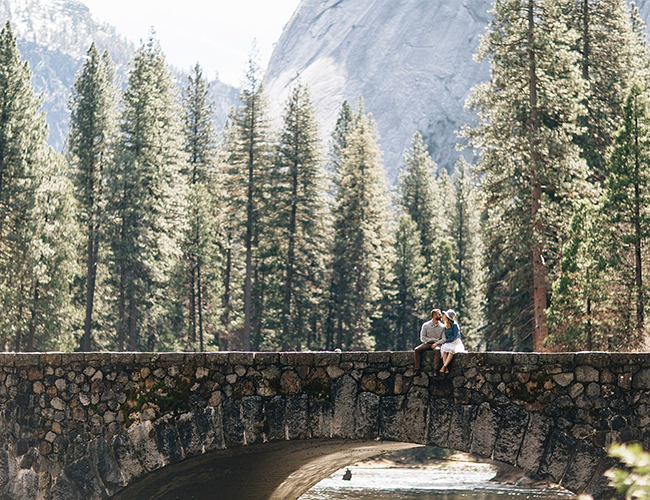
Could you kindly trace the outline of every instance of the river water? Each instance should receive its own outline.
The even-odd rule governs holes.
[[[492,480],[497,472],[494,466],[484,463],[467,463],[461,464],[450,462],[427,468],[366,466],[349,466],[352,476],[350,480],[342,480],[346,469],[341,469],[315,486],[298,500],[451,500],[466,499],[489,500],[521,500],[526,499],[549,500],[573,500],[576,496],[559,488],[549,488],[500,483]]]

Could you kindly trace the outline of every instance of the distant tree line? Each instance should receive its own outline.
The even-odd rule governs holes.
[[[222,131],[215,130],[206,81],[198,64],[179,93],[156,40],[148,39],[136,53],[125,90],[117,89],[110,57],[91,46],[71,94],[71,130],[64,156],[46,147],[46,125],[8,23],[0,35],[0,330],[0,349],[227,350],[408,349],[416,339],[419,327],[432,306],[457,309],[465,340],[471,348],[534,350],[633,350],[647,347],[646,320],[650,184],[649,48],[638,11],[623,0],[495,0],[492,17],[476,57],[490,61],[491,80],[474,87],[467,104],[478,119],[460,133],[476,154],[473,165],[461,158],[454,167],[438,168],[430,158],[421,135],[416,132],[395,188],[387,187],[376,128],[361,99],[355,107],[343,101],[329,143],[322,145],[308,89],[296,79],[277,129],[270,121],[259,67],[250,59],[237,106]]]
[[[278,130],[271,125],[259,68],[251,57],[240,96],[240,105],[233,110],[223,132],[215,129],[208,85],[198,64],[179,93],[157,42],[150,37],[136,52],[124,91],[117,88],[111,57],[91,46],[73,88],[70,101],[71,127],[64,155],[46,147],[47,132],[39,98],[33,94],[28,66],[20,58],[9,22],[0,35],[0,295],[3,311],[0,317],[0,349],[22,351],[54,349],[73,350],[358,349],[410,349],[431,306],[456,307],[471,338],[482,321],[477,191],[467,164],[461,161],[453,178],[433,163],[418,132],[415,136],[396,190],[387,188],[375,124],[360,99],[356,109],[344,101],[329,145],[322,145],[308,89],[299,82],[290,90]]]

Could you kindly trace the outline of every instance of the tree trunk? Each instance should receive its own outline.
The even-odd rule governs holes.
[[[193,255],[190,255],[189,292],[189,322],[188,343],[194,348],[194,344],[196,341],[196,308],[196,270],[194,263]]]
[[[39,283],[38,278],[34,284],[33,299],[30,322],[28,331],[27,346],[27,352],[34,352],[34,345],[36,325],[37,315],[37,307],[39,299]]]
[[[125,281],[126,279],[124,266],[121,264],[120,269],[119,296],[118,303],[118,351],[124,351],[125,345],[126,321],[126,304]]]
[[[288,342],[291,336],[290,328],[291,316],[291,306],[293,282],[293,277],[295,261],[295,247],[296,225],[297,203],[298,177],[298,165],[294,164],[292,176],[292,200],[289,227],[289,243],[287,257],[287,268],[285,282],[285,290],[282,321],[283,335],[284,342]]]
[[[129,351],[137,351],[137,311],[136,300],[134,296],[130,294],[129,299]]]
[[[637,338],[639,342],[644,341],[644,296],[642,270],[642,258],[641,213],[641,204],[639,178],[640,178],[640,163],[639,154],[640,150],[639,141],[639,132],[638,113],[635,109],[635,132],[634,136],[635,144],[635,160],[634,205],[634,223],[635,239],[634,243],[635,259],[635,280],[637,296],[636,319],[636,328]]]
[[[533,289],[533,330],[532,335],[534,351],[544,351],[543,344],[548,335],[546,316],[547,299],[546,278],[546,270],[543,260],[543,228],[539,213],[541,202],[541,183],[539,177],[539,171],[541,159],[538,149],[539,119],[537,105],[537,87],[536,64],[534,45],[534,31],[535,27],[534,12],[534,0],[528,0],[528,38],[529,86],[530,122],[531,143],[532,149],[530,170],[531,182],[531,215],[533,240],[532,245]]]
[[[242,334],[241,343],[240,347],[244,350],[250,350],[251,333],[252,293],[252,275],[253,271],[252,254],[254,215],[254,183],[255,179],[254,172],[254,132],[255,116],[254,107],[251,111],[251,135],[249,147],[248,170],[247,214],[245,243],[246,251],[246,265],[244,295],[244,328]]]
[[[589,0],[583,0],[582,9],[583,7],[583,48],[582,71],[582,75],[584,80],[589,80],[589,61],[590,51],[589,28]]]
[[[24,281],[21,279],[19,298],[19,304],[17,316],[17,324],[14,351],[17,352],[21,352],[22,336],[22,324],[24,304]]]
[[[224,292],[222,296],[222,304],[223,312],[221,318],[221,322],[224,330],[225,338],[228,339],[230,326],[231,290],[232,257],[232,248],[231,241],[227,241],[226,259],[226,263],[224,271]],[[228,340],[226,340],[226,345],[221,345],[221,341],[219,347],[227,349],[231,347],[228,344]],[[228,237],[230,240],[230,232]]]
[[[198,305],[197,303],[198,321],[198,328],[200,352],[204,352],[204,343],[203,320],[203,309],[202,290],[201,267],[200,262],[197,262],[196,274],[197,276],[197,297]]]
[[[87,352],[91,350],[92,319],[94,304],[94,296],[96,284],[98,246],[95,223],[91,219],[91,223],[89,223],[88,228],[87,261],[87,266],[86,311],[84,326],[84,333],[82,343],[82,351]]]

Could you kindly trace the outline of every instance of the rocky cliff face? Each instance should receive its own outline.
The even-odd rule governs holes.
[[[41,93],[43,97],[43,108],[47,116],[50,144],[59,150],[63,148],[69,127],[69,113],[68,106],[71,89],[89,47],[94,41],[100,51],[108,50],[116,65],[118,84],[124,85],[135,47],[131,42],[118,35],[112,26],[96,21],[87,7],[77,0],[0,0],[0,22],[3,26],[9,20],[17,38],[22,58],[28,61],[33,75],[33,84],[37,93]],[[236,89],[215,80],[210,84],[215,102],[216,119],[220,125],[225,121],[228,111],[236,98]],[[184,76],[178,71],[179,83],[184,86],[186,82]]]
[[[275,117],[280,115],[285,98],[298,73],[302,81],[309,85],[322,129],[321,133],[326,140],[333,127],[342,100],[347,99],[354,103],[360,94],[364,96],[366,110],[372,113],[377,121],[389,181],[394,182],[401,164],[404,150],[409,146],[413,134],[420,129],[432,156],[439,166],[451,170],[460,153],[454,149],[458,141],[455,131],[474,117],[463,108],[471,87],[489,78],[489,67],[485,62],[478,64],[473,60],[479,41],[487,26],[492,0],[302,0],[276,46],[267,71],[266,86]],[[636,3],[647,23],[650,12],[650,1],[642,0]]]

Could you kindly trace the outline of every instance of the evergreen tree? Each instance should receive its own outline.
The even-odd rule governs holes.
[[[79,225],[84,228],[84,243],[86,276],[85,285],[85,311],[84,332],[81,345],[82,350],[89,351],[92,345],[93,311],[95,300],[101,223],[105,207],[104,177],[108,163],[112,161],[117,120],[116,113],[116,95],[113,64],[107,52],[100,56],[93,42],[87,53],[87,58],[74,85],[71,101],[71,113],[70,132],[68,140],[69,159],[74,173],[75,188],[79,209]]]
[[[281,318],[283,348],[300,348],[304,345],[312,346],[317,332],[312,329],[321,322],[319,309],[324,281],[324,263],[326,239],[326,216],[323,179],[321,171],[318,130],[307,88],[298,83],[293,89],[286,103],[283,128],[279,141],[277,155],[277,194],[274,198],[280,232],[280,246],[283,257],[283,294]]]
[[[580,101],[586,87],[579,71],[578,56],[575,50],[577,35],[569,17],[571,10],[571,0],[496,0],[493,18],[481,43],[479,58],[491,60],[491,80],[474,88],[468,105],[479,114],[479,125],[466,131],[474,146],[480,149],[479,171],[482,175],[487,221],[487,334],[494,345],[504,345],[498,337],[515,339],[515,347],[520,347],[530,335],[533,350],[541,350],[548,333],[546,315],[549,280],[553,278],[564,231],[568,224],[572,200],[584,195],[587,189],[583,181],[588,175],[574,140],[579,130],[575,124],[584,111]]]
[[[121,134],[118,157],[109,174],[109,212],[112,216],[111,227],[111,265],[117,298],[118,350],[132,350],[170,347],[176,344],[169,327],[165,298],[169,290],[171,273],[180,256],[180,240],[183,233],[183,204],[186,185],[180,171],[185,165],[182,130],[176,91],[159,44],[150,37],[136,53],[124,98],[124,109],[120,126]]]
[[[629,339],[629,343],[641,346],[646,342],[645,327],[645,310],[646,294],[644,280],[643,248],[650,233],[650,215],[647,208],[650,201],[650,192],[647,185],[650,180],[650,123],[647,99],[639,86],[633,85],[626,99],[623,112],[623,124],[615,137],[610,159],[610,175],[606,186],[605,205],[606,213],[610,215],[610,223],[615,230],[612,235],[614,239],[612,250],[617,259],[619,266],[625,267],[627,262],[632,262],[634,281],[628,285],[634,298],[636,317],[635,325],[636,343]]]
[[[456,297],[454,302],[456,311],[463,326],[464,338],[475,344],[478,339],[476,332],[483,322],[483,311],[481,259],[482,255],[480,237],[480,220],[478,192],[471,176],[470,166],[462,156],[456,163],[453,180],[454,192],[453,202],[449,204],[451,210],[450,223],[452,240],[454,248],[455,266]]]
[[[70,334],[74,329],[76,317],[71,302],[70,290],[74,271],[74,257],[71,246],[75,240],[74,229],[74,207],[70,202],[72,197],[67,171],[59,156],[47,149],[45,117],[39,110],[40,102],[35,96],[30,83],[31,75],[27,63],[21,61],[16,42],[9,21],[0,32],[0,158],[0,302],[4,310],[0,320],[0,349],[16,351],[70,347]]]
[[[608,278],[605,245],[607,231],[600,219],[601,209],[588,201],[577,202],[563,249],[559,276],[553,285],[553,301],[548,311],[551,332],[546,344],[554,350],[608,350],[615,346],[611,345],[608,333],[612,320],[611,315],[612,303],[607,296],[613,284]]]
[[[576,5],[575,15],[582,77],[589,84],[582,100],[587,112],[580,119],[583,130],[577,140],[589,165],[591,174],[594,180],[602,186],[607,176],[605,153],[612,142],[612,137],[620,122],[625,91],[635,70],[635,60],[636,42],[626,0],[580,0]]]
[[[245,257],[245,268],[243,302],[244,310],[244,324],[236,347],[247,350],[261,341],[261,316],[264,306],[265,266],[258,253],[260,241],[265,227],[263,218],[269,213],[266,209],[270,202],[268,195],[269,176],[272,160],[269,127],[259,66],[252,56],[249,61],[244,85],[240,95],[241,106],[231,115],[232,122],[228,146],[227,173],[228,194],[233,227],[241,230]],[[250,342],[254,333],[253,343]]]
[[[354,126],[354,112],[348,101],[345,99],[341,105],[335,126],[331,136],[330,153],[330,166],[334,175],[339,175],[343,158],[343,152],[347,146],[347,136]]]
[[[436,179],[436,165],[432,160],[423,142],[421,134],[417,132],[413,138],[411,148],[405,155],[405,167],[399,178],[399,186],[401,195],[400,204],[405,213],[414,221],[421,237],[420,242],[426,264],[426,268],[430,273],[436,257],[437,244],[444,221],[444,202],[441,198],[441,194],[437,188]]]
[[[347,145],[344,151],[334,214],[334,236],[332,264],[333,293],[335,305],[335,324],[337,345],[345,349],[372,348],[371,327],[373,317],[377,315],[377,307],[381,297],[380,285],[386,270],[388,208],[383,168],[373,124],[369,117],[358,113],[354,129],[346,137]]]
[[[394,311],[392,315],[394,319],[395,334],[392,345],[381,345],[380,347],[386,349],[404,350],[408,348],[413,340],[414,333],[419,332],[422,316],[421,311],[426,308],[426,282],[428,277],[426,273],[426,261],[422,251],[421,238],[416,224],[408,214],[403,214],[399,219],[394,245],[395,249],[394,253],[393,270],[395,295],[393,305]]]
[[[195,348],[198,341],[199,351],[204,351],[205,333],[206,329],[212,333],[213,345],[218,346],[218,322],[220,310],[219,300],[222,293],[219,276],[219,270],[221,266],[218,244],[220,238],[219,227],[222,217],[219,203],[220,189],[216,182],[216,137],[212,118],[213,104],[210,100],[208,86],[198,63],[189,78],[184,97],[185,117],[184,123],[185,149],[188,156],[187,181],[190,187],[188,194],[188,226],[183,247],[185,268],[188,321],[188,346]]]

